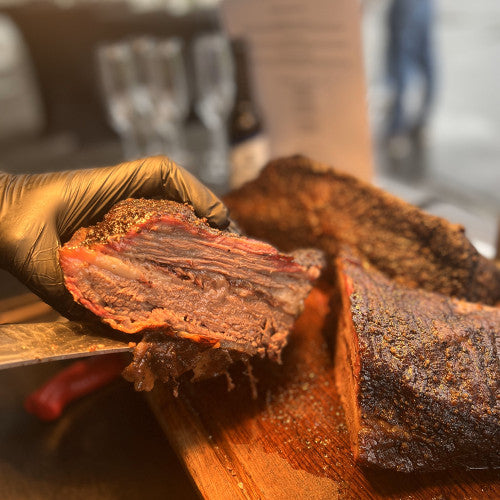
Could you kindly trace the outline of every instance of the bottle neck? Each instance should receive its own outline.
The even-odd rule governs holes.
[[[237,89],[235,103],[228,122],[229,135],[231,144],[235,145],[248,140],[263,132],[263,128],[259,110],[254,100],[252,89],[251,69],[249,66],[249,61],[247,47],[244,40],[237,39],[232,41],[232,47],[235,65],[235,80]]]
[[[236,94],[236,102],[241,101],[252,101],[253,99],[251,84],[251,75],[249,69],[249,59],[246,44],[241,40],[238,39],[232,42],[234,58],[235,58],[235,72]]]

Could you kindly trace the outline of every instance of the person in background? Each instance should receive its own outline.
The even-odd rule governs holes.
[[[434,9],[433,0],[392,0],[388,13],[387,67],[389,80],[393,91],[393,99],[388,118],[387,129],[387,144],[390,153],[396,156],[406,156],[410,151],[412,142],[420,145],[423,140],[434,98],[435,86],[435,67],[433,41]],[[416,77],[420,77],[422,91],[418,109],[411,117],[407,104],[407,94]]]

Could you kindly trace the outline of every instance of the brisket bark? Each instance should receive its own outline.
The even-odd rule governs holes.
[[[431,215],[375,187],[302,156],[276,159],[268,164],[258,178],[226,196],[224,200],[231,211],[231,215],[250,236],[265,240],[287,251],[306,246],[321,248],[330,256],[335,256],[340,243],[346,243],[355,248],[373,265],[390,277],[407,286],[426,289],[476,302],[494,304],[500,301],[500,270],[493,262],[481,257],[465,236],[463,228]]]
[[[462,301],[431,292],[406,288],[390,280],[367,264],[343,251],[338,260],[339,281],[342,285],[342,311],[340,315],[336,349],[336,381],[344,406],[355,457],[362,464],[408,472],[416,470],[431,470],[458,467],[479,468],[500,467],[500,409],[499,400],[500,378],[500,309]]]
[[[138,370],[128,369],[128,377],[137,381],[140,388],[151,388],[155,372],[165,379],[180,371],[172,365],[172,341],[187,340],[178,344],[180,350],[197,362],[191,362],[191,369],[199,365],[198,356],[209,349],[211,357],[228,361],[256,355],[278,360],[287,340],[287,336],[322,265],[322,256],[319,250],[300,250],[290,255],[282,254],[268,244],[212,228],[203,220],[196,217],[191,207],[166,200],[129,199],[119,203],[96,226],[80,229],[60,251],[60,263],[65,275],[65,283],[74,298],[114,328],[129,333],[159,331],[168,339],[164,346],[151,347],[158,336],[149,336],[137,351],[134,366]],[[170,369],[155,369],[170,362]],[[198,346],[185,348],[194,342]]]

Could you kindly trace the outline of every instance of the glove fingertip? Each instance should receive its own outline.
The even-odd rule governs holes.
[[[229,211],[220,199],[206,186],[188,170],[166,157],[155,157],[161,161],[164,192],[164,196],[173,200],[191,204],[198,216],[206,218],[211,226],[224,230],[229,224]]]
[[[229,210],[220,201],[215,209],[211,209],[208,215],[205,215],[210,225],[217,228],[221,230],[225,230],[230,224],[229,214]]]
[[[232,219],[229,219],[229,223],[226,229],[229,232],[236,235],[241,235],[242,233],[241,229],[237,223]]]

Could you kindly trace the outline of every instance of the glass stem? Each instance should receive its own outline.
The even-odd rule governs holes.
[[[173,122],[171,123],[167,123],[162,126],[160,133],[162,139],[163,147],[163,153],[167,156],[174,158],[178,154],[179,150],[183,149],[183,144],[182,135],[179,124]]]
[[[124,132],[120,135],[124,160],[131,160],[136,159],[140,156],[139,145],[136,135],[133,129],[131,129]]]
[[[213,130],[212,133],[214,150],[217,152],[221,159],[227,160],[228,148],[228,139],[225,127],[221,126]]]
[[[225,127],[223,125],[219,127],[211,129],[211,148],[203,178],[209,184],[220,186],[224,186],[228,178],[228,139]]]

